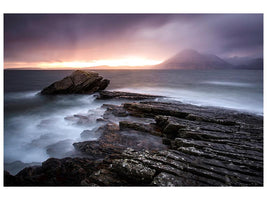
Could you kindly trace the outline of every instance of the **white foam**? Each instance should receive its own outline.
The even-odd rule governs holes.
[[[95,104],[93,96],[67,96],[69,97],[60,96],[54,101],[50,102],[28,112],[24,112],[17,116],[13,116],[7,120],[5,128],[5,161],[8,162],[19,160],[23,162],[41,162],[47,159],[49,156],[46,152],[47,146],[64,140],[68,140],[72,141],[68,149],[73,149],[72,143],[81,141],[80,133],[86,129],[93,129],[100,125],[97,124],[95,119],[103,115],[104,109],[99,108],[103,105],[96,102]],[[81,125],[75,123],[71,123],[63,118],[67,116],[72,116],[76,114],[87,116],[93,114],[94,119],[87,124]]]
[[[259,115],[263,115],[263,99],[259,97],[251,96],[246,95],[246,93],[242,94],[231,94],[226,92],[220,93],[216,91],[212,90],[208,92],[204,91],[192,90],[188,90],[179,88],[175,89],[176,88],[153,87],[155,88],[141,87],[143,88],[121,88],[116,91],[124,91],[129,92],[142,93],[165,96],[175,100],[182,101],[180,102],[201,106],[209,106],[226,108],[241,111],[252,113]]]
[[[21,99],[21,100],[30,98],[34,98],[40,91],[31,91],[27,92],[14,92],[8,93],[4,95],[5,100]]]
[[[96,128],[101,125],[94,120],[101,117],[105,110],[101,108],[103,103],[122,104],[123,100],[95,101],[94,95],[82,95],[54,96],[51,99],[36,95],[37,91],[19,95],[12,94],[11,98],[16,99],[15,104],[24,107],[24,104],[30,106],[34,103],[36,103],[35,107],[28,109],[25,108],[22,113],[19,110],[18,114],[5,118],[5,162],[10,162],[18,160],[25,162],[42,162],[50,156],[46,153],[47,146],[66,140],[71,141],[69,146],[65,149],[73,150],[72,142],[82,141],[80,134],[85,130],[91,130]],[[263,115],[263,99],[258,93],[247,93],[238,89],[234,90],[215,90],[217,89],[207,90],[197,88],[185,89],[187,88],[161,87],[138,87],[121,88],[116,91],[121,91],[161,95],[171,99],[202,106],[211,106],[228,108]],[[78,124],[64,119],[65,117],[74,115],[76,114],[93,117],[92,122],[85,124]],[[97,139],[93,137],[90,139],[94,140]],[[62,156],[62,153],[57,156]]]
[[[234,82],[218,81],[205,81],[201,83],[215,85],[228,86],[243,87],[253,87],[253,84],[247,83],[238,82]]]

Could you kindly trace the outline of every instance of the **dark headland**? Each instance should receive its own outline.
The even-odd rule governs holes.
[[[96,132],[102,134],[97,141],[85,141],[72,144],[80,155],[61,159],[50,158],[38,166],[33,166],[25,168],[14,176],[7,171],[4,172],[4,186],[11,186],[263,186],[263,117],[242,112],[211,107],[200,107],[175,101],[170,102],[159,96],[122,92],[102,91],[109,85],[109,80],[104,79],[96,73],[91,72],[75,71],[69,76],[43,89],[40,95],[71,94],[90,94],[95,93],[97,97],[95,101],[103,101],[103,106],[106,110],[102,117],[96,120],[103,125],[95,131],[85,131],[81,133],[81,137],[92,134]],[[114,98],[124,100],[126,101],[120,105],[105,104],[105,100]],[[114,119],[120,122],[115,124]]]

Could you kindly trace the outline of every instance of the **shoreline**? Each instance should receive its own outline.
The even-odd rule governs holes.
[[[259,113],[255,111],[250,111],[242,109],[235,108],[224,106],[211,106],[199,103],[191,103],[182,100],[178,100],[178,99],[174,97],[164,96],[155,94],[139,93],[139,92],[135,94],[146,95],[157,96],[159,97],[166,98],[166,102],[171,102],[175,103],[175,102],[201,107],[208,107],[221,110],[225,110],[230,111],[242,113],[251,115],[262,116],[263,118],[264,114],[265,113]],[[12,96],[13,99],[18,99],[18,97],[14,97],[18,94],[22,96],[23,96],[22,94],[28,93],[27,97],[24,98],[31,98],[35,96],[40,96],[41,90],[37,90],[31,91],[33,90],[29,90],[27,91],[18,92],[16,91],[8,92],[3,96],[8,96],[6,95]],[[118,92],[133,93],[134,95],[134,92],[131,92],[120,90],[121,89],[113,90],[106,89],[105,91],[110,92]],[[82,95],[80,96],[85,96],[88,94],[71,94],[74,95],[78,95],[76,96]],[[64,95],[57,95],[60,96],[66,96]],[[91,95],[95,96],[95,94],[93,94]]]
[[[104,122],[98,131],[102,134],[98,141],[87,141],[75,143],[73,147],[84,154],[87,158],[71,158],[57,159],[51,158],[44,162],[41,167],[27,167],[15,176],[5,173],[5,186],[24,185],[69,185],[110,186],[121,185],[196,186],[207,185],[211,186],[222,185],[254,185],[261,186],[263,182],[263,116],[254,115],[232,110],[212,107],[198,106],[176,102],[169,102],[151,101],[152,95],[145,96],[138,94],[122,93],[114,97],[110,92],[111,98],[127,99],[141,100],[148,99],[148,101],[136,103],[125,103],[119,106],[113,105],[104,105],[106,110],[102,118],[97,120]],[[67,172],[56,176],[56,168]],[[68,168],[67,163],[78,168],[74,171]],[[119,126],[111,120],[115,117],[120,121]],[[71,180],[67,179],[59,180],[63,175],[72,177]],[[129,121],[126,117],[135,117],[138,121]],[[47,171],[46,165],[52,165],[51,169]],[[86,171],[86,167],[90,162],[90,170]],[[52,178],[58,180],[51,183]],[[248,177],[247,182],[244,176]]]

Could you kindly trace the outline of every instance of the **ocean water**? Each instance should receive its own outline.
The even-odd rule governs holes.
[[[42,88],[46,87],[53,82],[62,79],[73,71],[34,71],[4,70],[4,160],[6,164],[18,160],[26,163],[35,162],[41,162],[50,157],[55,157],[60,158],[71,155],[75,152],[72,143],[85,140],[96,140],[100,136],[92,134],[86,138],[80,136],[84,130],[96,130],[101,124],[94,121],[104,113],[104,109],[101,107],[103,103],[122,104],[122,101],[109,100],[107,101],[95,101],[94,95],[77,95],[57,96],[47,97],[38,95]],[[222,107],[251,113],[259,115],[263,115],[263,71],[259,70],[145,70],[102,70],[98,71],[102,76],[112,81],[106,90],[112,90],[154,94],[166,96],[165,100],[178,100],[187,103],[206,106]]]

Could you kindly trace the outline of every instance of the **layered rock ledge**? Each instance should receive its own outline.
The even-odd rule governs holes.
[[[200,107],[178,102],[160,102],[149,101],[141,102],[125,103],[120,106],[105,104],[106,111],[101,121],[106,123],[95,132],[102,134],[98,141],[87,141],[75,143],[74,147],[85,155],[80,158],[69,158],[59,159],[51,158],[41,164],[43,166],[29,167],[24,169],[14,176],[5,171],[5,186],[19,185],[46,186],[78,185],[85,186],[263,186],[263,117],[259,116],[211,107]],[[113,122],[114,117],[121,119],[119,124]]]
[[[75,70],[71,75],[66,77],[59,81],[57,81],[42,90],[41,93],[43,95],[65,94],[90,94],[103,90],[107,87],[110,82],[109,80],[105,79],[97,73],[93,72],[87,72],[79,70]]]
[[[100,91],[98,95],[96,95],[97,97],[97,99],[105,100],[108,99],[124,99],[133,100],[137,100],[152,99],[161,98],[164,96],[150,95],[146,94],[132,93],[128,92],[114,91]]]

